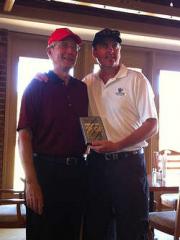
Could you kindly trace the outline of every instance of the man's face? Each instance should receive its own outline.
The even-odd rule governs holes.
[[[121,56],[120,52],[121,48],[120,43],[117,42],[112,39],[106,39],[101,43],[97,44],[95,48],[93,50],[93,55],[96,59],[100,66],[105,67],[114,67],[119,65]]]
[[[53,43],[52,44],[48,49],[48,55],[53,62],[55,68],[68,69],[72,68],[75,64],[76,61],[79,48],[79,47],[76,43],[72,38],[68,38],[62,41],[58,41]]]

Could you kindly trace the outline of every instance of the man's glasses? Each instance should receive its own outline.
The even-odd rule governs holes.
[[[47,48],[53,48],[57,46],[59,48],[63,50],[67,50],[69,48],[73,50],[74,51],[78,51],[80,50],[80,46],[72,42],[66,41],[58,41],[53,43]]]

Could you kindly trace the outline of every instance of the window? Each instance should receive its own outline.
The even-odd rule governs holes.
[[[94,64],[93,73],[97,73],[100,69],[100,68],[99,64]]]
[[[22,95],[26,87],[37,72],[44,72],[51,68],[52,68],[51,62],[47,59],[33,58],[23,57],[19,57],[18,68],[18,74],[17,93],[17,119],[19,116],[20,105],[21,101]],[[22,168],[18,150],[17,140],[17,136],[16,138],[15,155],[15,159],[14,178],[14,188],[16,189],[20,189],[23,187],[23,183],[22,183],[20,178],[25,176]]]
[[[176,151],[180,153],[180,95],[180,91],[179,93],[180,85],[180,72],[161,70],[159,80],[159,151],[167,149]],[[180,155],[168,153],[167,173],[175,172],[180,174]]]

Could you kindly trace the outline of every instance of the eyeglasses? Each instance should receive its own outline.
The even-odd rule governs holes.
[[[49,48],[53,48],[57,46],[59,48],[63,50],[68,50],[66,49],[70,48],[74,51],[78,51],[80,50],[80,46],[75,43],[67,41],[59,41],[52,43],[49,47]]]

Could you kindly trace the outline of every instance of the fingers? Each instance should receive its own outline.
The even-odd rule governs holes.
[[[38,72],[37,74],[36,72],[35,78],[40,81],[43,82],[48,82],[48,78],[46,74],[44,73],[42,73]]]
[[[40,215],[42,214],[43,210],[43,202],[41,198],[37,198],[34,196],[28,196],[30,197],[26,198],[26,203],[29,208],[30,208],[36,213]]]
[[[37,211],[37,212],[40,216],[43,212],[43,202],[38,202]]]
[[[26,203],[28,207],[32,209],[35,213],[40,214],[42,214],[43,210],[43,204],[44,206],[43,200],[43,196],[40,188],[39,185],[33,184],[27,184],[26,187]]]
[[[100,141],[96,140],[98,141],[93,141],[90,146],[91,147],[101,146],[107,143],[107,141]]]
[[[100,141],[95,141],[91,143],[93,144],[89,147],[92,149],[97,152],[103,152],[104,148],[104,142]]]
[[[117,151],[118,149],[116,145],[117,144],[110,141],[95,141],[91,144],[90,148],[97,152],[101,153],[106,152],[110,152]]]

